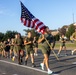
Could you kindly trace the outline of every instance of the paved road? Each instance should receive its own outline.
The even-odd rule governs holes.
[[[43,56],[40,52],[39,55],[35,57],[35,63],[37,67],[36,68],[32,68],[31,65],[30,59],[28,60],[28,64],[26,67],[23,63],[23,65],[19,65],[17,64],[17,60],[14,61],[14,62],[10,60],[12,59],[8,58],[0,58],[0,75],[47,75],[47,72],[45,67],[45,71],[42,71],[39,65],[42,61],[43,57]],[[69,50],[67,52],[68,55],[66,57],[64,54],[64,50],[59,57],[60,61],[57,61],[54,55],[53,54],[52,52],[49,59],[50,68],[53,72],[54,70],[54,74],[51,75],[76,75],[76,54],[74,55],[69,54],[72,52]],[[57,52],[56,50],[55,52]]]

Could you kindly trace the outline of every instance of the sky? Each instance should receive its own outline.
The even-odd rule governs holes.
[[[72,23],[74,22],[72,21],[76,22],[76,0],[0,0],[0,32],[5,33],[10,30],[12,31],[16,31],[21,33],[21,35],[25,35],[25,32],[22,30],[27,29],[29,28],[27,27],[22,24],[20,19],[21,15],[21,8],[20,1],[24,2],[23,3],[33,15],[41,21],[52,30],[60,28],[64,25],[68,25]]]

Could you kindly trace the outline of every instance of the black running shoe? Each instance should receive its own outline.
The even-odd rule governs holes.
[[[18,62],[19,65],[22,65],[21,62]]]
[[[25,61],[25,65],[27,65],[27,61]]]
[[[36,67],[36,65],[34,64],[32,64],[32,67]]]

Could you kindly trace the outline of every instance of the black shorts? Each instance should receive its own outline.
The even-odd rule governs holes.
[[[5,51],[8,52],[9,52],[10,48],[5,48]]]

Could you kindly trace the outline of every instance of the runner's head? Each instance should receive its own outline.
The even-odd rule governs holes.
[[[32,35],[31,31],[29,31],[27,36],[29,37],[33,36]]]
[[[45,31],[45,33],[49,33],[49,31],[50,31],[48,26],[46,26]]]

